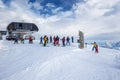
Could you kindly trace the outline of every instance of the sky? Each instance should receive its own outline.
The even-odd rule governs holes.
[[[57,35],[74,36],[78,36],[78,32],[79,30],[83,32],[85,37],[85,39],[98,39],[105,40],[109,39],[120,40],[120,17],[120,0],[107,0],[109,1],[103,0],[0,0],[0,30],[6,30],[6,27],[9,23],[14,22],[26,22],[35,23],[39,28],[39,32],[36,33],[40,35],[46,35],[44,34],[51,35]]]

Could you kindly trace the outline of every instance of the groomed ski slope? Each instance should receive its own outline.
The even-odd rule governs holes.
[[[47,47],[44,47],[37,42],[37,41],[32,44],[28,44],[28,42],[27,42],[24,44],[13,44],[13,42],[5,41],[0,41],[0,80],[120,80],[120,63],[118,59],[117,61],[117,57],[120,53],[120,51],[116,50],[108,49],[99,47],[99,53],[97,54],[91,51],[92,46],[90,45],[86,48],[81,50],[81,49],[78,48],[78,44],[76,43],[70,45],[72,46],[60,47],[56,46],[56,47],[51,44],[47,45]]]

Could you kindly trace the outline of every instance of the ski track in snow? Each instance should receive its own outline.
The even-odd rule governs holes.
[[[48,47],[43,47],[39,44],[37,43],[31,44],[25,43],[27,44],[14,44],[10,42],[2,41],[0,43],[0,80],[120,80],[120,76],[119,78],[120,72],[120,63],[118,63],[115,61],[116,55],[120,54],[120,52],[116,50],[102,48],[98,48],[100,49],[100,52],[97,54],[91,51],[91,46],[89,46],[86,48],[82,50],[78,48],[78,45],[74,44],[71,45],[73,46],[59,47],[57,46],[55,47],[50,44]]]

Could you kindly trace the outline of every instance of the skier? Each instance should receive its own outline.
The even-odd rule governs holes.
[[[72,43],[74,43],[74,39],[72,35],[71,40],[72,38]]]
[[[21,43],[24,44],[24,38],[21,38]]]
[[[86,41],[85,46],[87,49],[87,43]]]
[[[47,36],[46,35],[47,41],[46,40],[47,44],[49,40]]]
[[[63,36],[62,41],[63,46],[65,46],[65,36],[64,38]]]
[[[43,44],[43,39],[41,35],[40,40],[40,44]]]
[[[66,39],[66,45],[69,44],[70,46],[70,38],[68,36]]]
[[[34,42],[33,41],[32,36],[29,37],[29,42],[30,44]]]
[[[95,52],[96,53],[98,53],[98,45],[96,43]]]
[[[92,51],[94,51],[95,48],[96,50],[96,42],[93,43]]]
[[[54,44],[55,47],[56,45],[56,37],[54,35],[53,39],[54,41],[53,45]]]
[[[46,46],[47,42],[47,36],[45,35],[43,39],[44,41],[43,47],[44,46]]]
[[[14,44],[16,44],[17,43],[18,45],[18,39],[15,35]]]
[[[96,50],[95,51],[95,53],[98,53],[98,46],[96,42],[94,42],[93,45],[92,51]]]
[[[50,43],[52,43],[52,36],[50,36]]]
[[[59,37],[57,35],[55,44],[59,46],[60,45],[59,42]]]

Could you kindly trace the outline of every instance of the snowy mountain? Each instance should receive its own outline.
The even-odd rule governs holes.
[[[47,47],[43,47],[38,41],[34,41],[34,43],[32,44],[28,44],[28,41],[25,41],[25,44],[13,44],[13,42],[3,40],[5,41],[0,41],[0,80],[120,80],[120,51],[112,49],[110,49],[99,47],[99,52],[97,55],[96,53],[91,51],[92,45],[88,45],[87,47],[83,49],[79,49],[77,43],[73,43],[69,46],[62,47],[61,45],[59,46],[53,46],[53,44],[47,44]]]
[[[100,47],[108,48],[113,49],[120,50],[120,41],[111,40],[86,40],[87,43],[90,44],[94,42],[95,41],[97,42]]]
[[[100,46],[106,48],[115,49],[120,50],[120,41],[116,41],[118,42],[110,42],[100,43]]]

